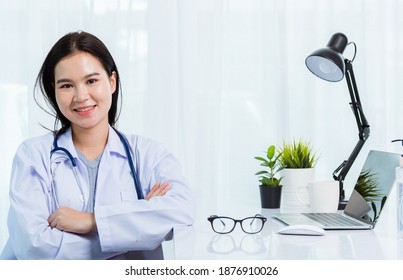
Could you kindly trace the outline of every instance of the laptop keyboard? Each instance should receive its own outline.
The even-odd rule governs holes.
[[[303,213],[303,215],[326,226],[360,226],[361,224],[354,221],[342,215],[335,213]]]

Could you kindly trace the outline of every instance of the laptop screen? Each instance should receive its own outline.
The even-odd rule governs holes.
[[[399,164],[400,154],[371,150],[369,153],[357,180],[356,184],[347,204],[344,213],[369,224],[375,225],[378,219],[388,197],[394,185],[396,168]]]

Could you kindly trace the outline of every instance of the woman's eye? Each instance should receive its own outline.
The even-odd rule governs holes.
[[[93,84],[98,80],[94,79],[90,79],[86,82],[89,84]]]
[[[60,87],[60,88],[67,89],[72,87],[72,85],[70,84],[62,84]]]

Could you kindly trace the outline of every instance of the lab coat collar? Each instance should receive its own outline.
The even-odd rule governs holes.
[[[108,141],[104,152],[112,153],[116,153],[126,158],[127,157],[123,144],[115,130],[110,126],[109,127]],[[75,159],[79,157],[78,156],[72,140],[72,132],[70,127],[66,132],[59,136],[58,139],[57,143],[59,147],[62,147],[68,150]]]
[[[105,148],[105,152],[113,153],[117,153],[121,156],[126,158],[127,156],[124,146],[120,138],[115,130],[110,126],[109,127],[109,131],[108,140],[107,144]]]

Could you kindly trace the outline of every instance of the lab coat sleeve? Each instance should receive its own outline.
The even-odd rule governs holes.
[[[167,181],[170,182],[171,188],[164,196],[154,197],[148,201],[146,200],[137,200],[130,202],[124,202],[98,206],[94,209],[101,246],[103,252],[116,251],[147,250],[152,250],[161,244],[164,239],[174,227],[193,224],[195,217],[196,209],[194,196],[182,174],[181,167],[179,163],[175,157],[158,144],[154,143],[145,148],[141,148],[142,152],[139,157],[140,165],[139,173],[142,186],[148,186],[146,193],[158,181],[163,182]]]
[[[34,147],[23,143],[18,149],[14,158],[12,169],[10,189],[10,209],[8,218],[9,236],[11,246],[17,259],[86,259],[101,258],[101,252],[98,239],[96,235],[92,236],[79,235],[60,231],[57,229],[51,229],[47,221],[50,214],[50,199],[48,194],[50,183],[50,176],[47,169],[49,154],[44,148],[41,152],[41,144]]]

